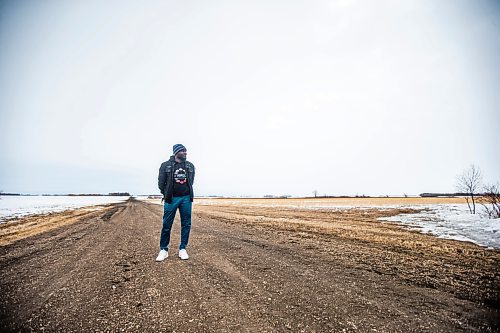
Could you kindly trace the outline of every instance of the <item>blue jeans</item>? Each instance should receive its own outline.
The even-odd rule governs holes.
[[[179,249],[185,249],[188,244],[191,226],[191,217],[192,203],[190,200],[190,195],[178,197],[173,197],[171,203],[164,202],[163,226],[162,227],[160,239],[160,250],[168,250],[170,239],[171,229],[173,224],[177,209],[179,209],[181,221],[181,241]]]

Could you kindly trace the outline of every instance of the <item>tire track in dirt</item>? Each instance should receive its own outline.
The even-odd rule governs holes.
[[[254,332],[259,331],[270,332],[274,330],[266,322],[254,314],[248,305],[233,297],[234,288],[230,286],[252,285],[251,281],[242,274],[228,261],[224,259],[223,253],[210,253],[213,251],[206,251],[207,240],[211,240],[215,238],[212,232],[200,233],[202,229],[193,214],[193,231],[190,242],[194,247],[197,243],[204,244],[200,252],[190,259],[189,266],[178,260],[176,246],[179,242],[180,225],[179,216],[177,216],[172,233],[172,239],[169,253],[171,257],[164,262],[156,265],[173,269],[182,280],[180,284],[185,295],[180,295],[179,309],[181,314],[188,315],[182,308],[182,304],[186,303],[186,299],[199,300],[194,306],[199,311],[196,315],[186,320],[189,323],[193,323],[194,332],[198,331],[233,332]],[[147,204],[141,207],[147,210],[156,220],[159,226],[155,237],[159,237],[161,227],[162,211],[161,206]],[[246,316],[241,314],[251,314]],[[257,327],[255,322],[259,323]]]
[[[257,309],[263,303],[267,303],[265,307],[259,310],[261,316],[267,317],[275,323],[275,327],[287,327],[309,331],[324,331],[353,330],[368,331],[375,328],[393,332],[413,330],[417,327],[435,330],[440,327],[441,320],[447,320],[449,313],[426,313],[426,318],[431,324],[422,325],[422,312],[412,310],[413,304],[407,304],[408,287],[394,282],[391,278],[381,277],[376,274],[361,270],[343,267],[339,267],[337,262],[323,258],[314,251],[315,247],[309,245],[310,251],[305,251],[299,246],[295,248],[276,244],[274,242],[242,238],[241,234],[235,235],[220,228],[219,252],[225,252],[228,258],[233,258],[236,266],[260,286],[255,305]],[[421,307],[432,307],[443,294],[434,291],[420,288],[412,288],[413,300],[418,299],[422,301]],[[234,293],[245,295],[249,292],[235,288]],[[464,306],[467,302],[456,301],[453,306]],[[399,311],[399,306],[406,307],[406,312]],[[395,300],[399,303],[397,307],[393,305]],[[391,320],[398,317],[405,320]]]
[[[95,250],[94,235],[99,234],[103,225],[100,218],[102,211],[97,214],[93,212],[82,217],[80,221],[70,226],[57,229],[21,241],[2,249],[2,259],[0,265],[3,271],[7,269],[15,273],[14,280],[2,279],[2,291],[7,289],[2,302],[4,309],[8,309],[7,316],[13,316],[17,326],[30,321],[32,315],[41,309],[54,294],[74,278],[84,266],[87,259],[96,255]],[[20,305],[26,302],[28,306],[19,306],[19,311],[14,314],[11,311],[16,301],[20,301]],[[105,212],[105,215],[110,211],[127,207],[122,204]],[[15,293],[8,293],[14,289]]]

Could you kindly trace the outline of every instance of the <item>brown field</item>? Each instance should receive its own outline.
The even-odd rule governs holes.
[[[372,197],[370,198],[282,198],[200,198],[196,200],[200,202],[212,202],[218,204],[232,203],[241,204],[254,204],[277,205],[295,205],[300,206],[305,204],[310,205],[347,205],[358,206],[385,205],[406,205],[437,204],[443,204],[466,203],[465,198],[455,197],[435,197],[431,198],[413,197],[403,198],[405,197]]]
[[[196,198],[193,208],[193,226],[189,249],[191,257],[187,262],[175,257],[180,232],[178,215],[173,229],[170,256],[165,262],[155,263],[162,215],[160,200],[130,201],[111,205],[97,211],[80,210],[24,220],[29,231],[24,232],[22,219],[3,226],[0,236],[0,249],[0,326],[5,331],[29,331],[226,332],[500,332],[500,251],[487,249],[470,243],[441,239],[404,228],[396,224],[377,221],[378,217],[418,211],[420,204],[455,203],[464,201],[458,198],[254,199],[216,199]],[[304,206],[353,206],[337,209]],[[37,220],[42,225],[37,232]]]

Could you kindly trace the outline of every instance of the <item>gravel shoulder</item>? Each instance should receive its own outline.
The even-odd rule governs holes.
[[[486,250],[472,244],[443,240],[409,231],[393,224],[376,222],[377,211],[366,210],[343,212],[303,211],[283,208],[241,207],[230,205],[194,205],[188,262],[177,258],[180,229],[178,215],[173,227],[170,257],[164,262],[156,263],[162,212],[161,205],[130,199],[98,211],[73,213],[71,223],[64,223],[0,247],[0,325],[2,331],[127,332],[437,332],[500,332],[499,283],[500,251]],[[53,214],[54,224],[65,217],[61,214]],[[387,211],[382,214],[400,213]]]

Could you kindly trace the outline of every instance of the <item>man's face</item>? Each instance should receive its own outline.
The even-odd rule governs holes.
[[[177,153],[176,156],[179,159],[183,161],[185,161],[187,157],[187,150],[185,149],[183,149]]]

